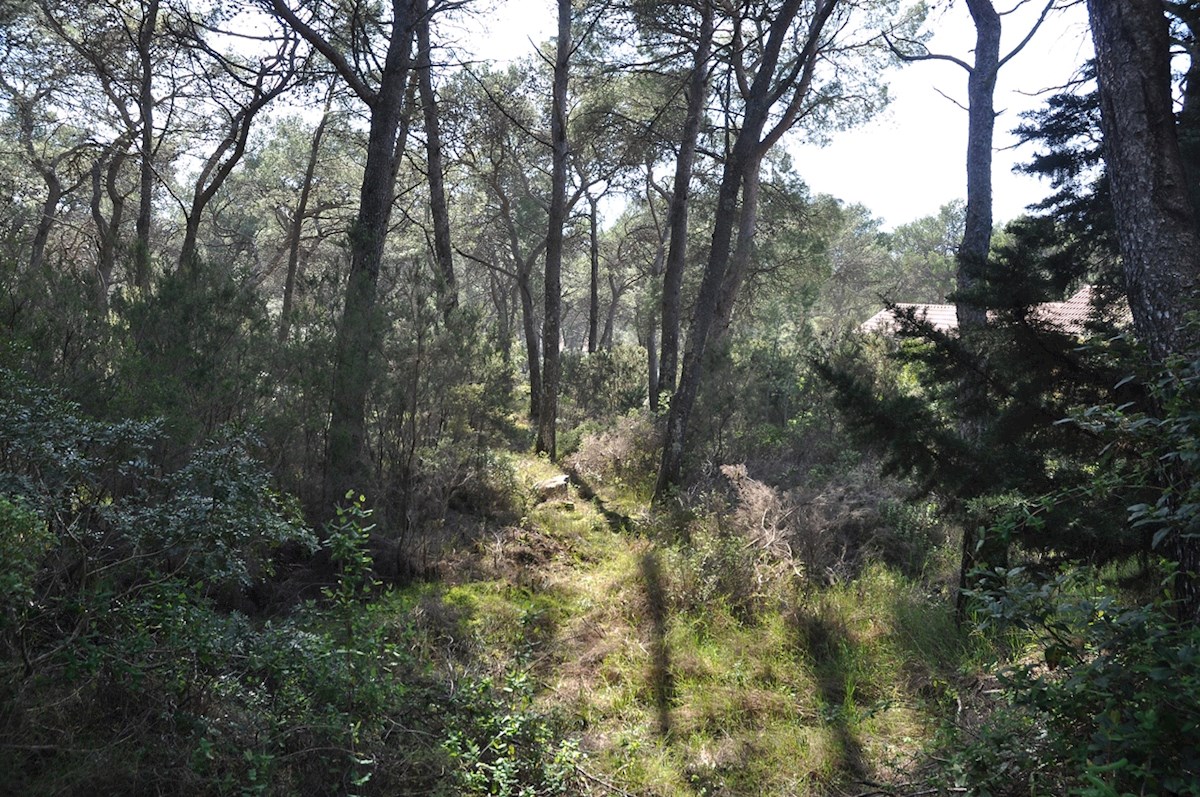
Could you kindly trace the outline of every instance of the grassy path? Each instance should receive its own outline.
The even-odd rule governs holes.
[[[787,563],[770,561],[710,520],[695,520],[682,532],[631,519],[607,506],[632,508],[629,496],[605,496],[602,486],[572,484],[565,495],[539,500],[532,494],[522,523],[497,533],[422,604],[427,615],[442,614],[443,635],[470,649],[471,666],[501,672],[526,669],[537,683],[537,704],[561,717],[584,751],[581,784],[590,793],[653,795],[792,795],[861,794],[865,784],[902,781],[945,712],[948,689],[966,653],[945,606],[926,597],[922,588],[880,567],[870,567],[852,582],[818,589]],[[549,463],[530,457],[519,459],[518,469],[527,486],[562,472]]]

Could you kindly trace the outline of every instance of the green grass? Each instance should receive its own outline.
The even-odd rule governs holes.
[[[943,721],[955,679],[978,663],[977,644],[957,632],[947,599],[930,594],[931,589],[876,564],[850,582],[818,589],[787,569],[770,572],[774,581],[756,586],[754,595],[725,595],[719,586],[744,575],[745,561],[702,556],[671,533],[617,530],[593,503],[573,494],[530,506],[519,530],[481,545],[478,560],[492,563],[490,576],[411,588],[393,597],[396,616],[410,616],[419,643],[435,658],[490,673],[529,668],[538,682],[538,705],[560,716],[580,739],[587,774],[636,795],[811,795],[853,791],[858,780],[899,782]],[[524,456],[516,463],[521,480],[531,485],[558,472],[547,460]],[[723,580],[712,568],[736,568]]]

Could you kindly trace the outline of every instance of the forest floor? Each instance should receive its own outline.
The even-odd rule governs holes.
[[[879,564],[867,564],[853,578],[814,585],[793,561],[762,556],[737,534],[707,533],[698,521],[653,520],[639,492],[622,485],[586,485],[576,476],[560,495],[538,496],[535,484],[564,472],[544,459],[518,454],[515,467],[529,495],[526,515],[445,564],[443,580],[394,592],[395,608],[425,641],[423,653],[450,679],[469,670],[503,678],[520,671],[532,681],[535,704],[555,717],[579,744],[578,783],[584,793],[627,795],[848,795],[908,793],[938,735],[981,682],[983,647],[958,631],[940,584],[954,567],[951,552],[932,562],[930,575],[914,580]]]

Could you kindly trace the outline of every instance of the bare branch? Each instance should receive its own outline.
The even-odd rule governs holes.
[[[1057,0],[1048,0],[1039,17],[1023,39],[1017,46],[999,61],[997,68],[1003,67],[1006,63],[1023,49],[1029,42],[1043,23],[1054,6]]]
[[[963,60],[949,55],[929,52],[922,43],[920,46],[925,49],[922,53],[905,53],[895,44],[887,33],[881,34],[892,53],[903,61],[910,62],[937,60],[946,61],[958,65],[969,73],[973,72],[973,68]]]
[[[968,107],[936,87],[933,87],[933,90],[946,99],[964,111],[969,111]]]
[[[316,31],[306,23],[282,0],[269,0],[271,8],[319,52],[325,57],[359,98],[369,106],[373,106],[379,95],[365,83],[344,56]],[[401,35],[398,31],[393,30],[393,35]]]

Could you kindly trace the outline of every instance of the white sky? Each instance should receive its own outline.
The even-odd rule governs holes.
[[[925,61],[891,71],[888,77],[892,102],[887,111],[859,128],[835,134],[829,144],[821,148],[793,140],[790,147],[798,171],[815,193],[826,193],[867,207],[890,228],[936,212],[941,205],[965,195],[966,112],[941,94],[966,105],[966,72],[957,65],[942,61]],[[996,93],[997,117],[993,174],[994,214],[998,224],[1013,218],[1049,192],[1049,186],[1037,178],[1012,173],[1013,164],[1029,159],[1031,148],[1012,149],[1015,142],[1009,131],[1019,123],[1018,112],[1040,106],[1039,92],[1065,84],[1092,52],[1084,7],[1079,4],[1051,16],[1028,46],[1001,70]],[[532,41],[544,41],[554,26],[554,6],[552,0],[498,0],[495,11],[480,16],[481,34],[469,36],[477,57],[495,61],[514,58],[533,52]],[[962,1],[931,19],[930,51],[952,55],[970,64],[975,31]],[[1041,9],[1042,2],[1027,2],[1004,20],[1002,56],[1021,40]],[[1019,0],[998,0],[1001,11],[1019,5]]]

